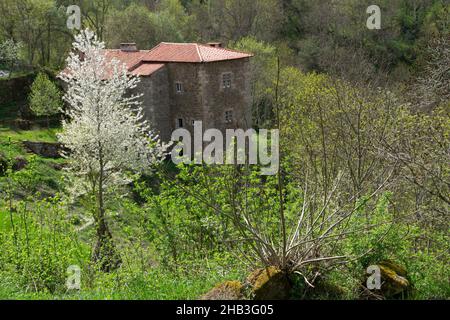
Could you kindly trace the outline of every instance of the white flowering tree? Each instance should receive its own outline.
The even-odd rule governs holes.
[[[93,32],[85,30],[75,37],[74,50],[67,60],[67,67],[60,77],[67,83],[67,90],[64,98],[69,106],[65,112],[68,119],[63,121],[63,130],[59,137],[60,142],[69,150],[66,155],[69,160],[69,170],[74,181],[72,192],[77,195],[86,193],[95,199],[95,207],[94,218],[96,226],[97,239],[92,256],[93,261],[99,263],[103,271],[108,271],[118,266],[121,260],[115,248],[106,218],[105,197],[119,186],[130,183],[129,173],[134,172],[140,173],[148,170],[163,157],[167,146],[160,143],[158,136],[152,133],[147,122],[143,120],[139,99],[141,95],[131,95],[131,90],[135,88],[140,79],[128,75],[125,67],[115,60],[109,62],[104,55],[104,43],[99,41]]]
[[[2,65],[8,68],[10,72],[9,71],[9,75],[11,75],[17,63],[20,59],[20,52],[23,46],[20,42],[15,42],[11,39],[8,39],[0,43],[0,66]]]

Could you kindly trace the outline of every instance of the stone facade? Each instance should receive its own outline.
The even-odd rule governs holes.
[[[173,121],[171,116],[170,97],[168,84],[169,80],[167,67],[163,67],[163,68],[154,73],[150,76],[146,77],[141,77],[141,81],[137,87],[136,91],[143,94],[142,100],[142,106],[144,110],[144,114],[147,121],[151,124],[151,128],[157,130],[162,140],[166,141],[170,140],[171,130]]]
[[[148,76],[142,77],[138,91],[143,93],[143,108],[147,119],[160,134],[162,140],[166,141],[170,140],[171,134],[176,128],[182,127],[193,132],[193,121],[202,121],[204,130],[211,128],[216,128],[223,131],[228,128],[245,128],[251,126],[251,116],[250,112],[251,100],[249,58],[205,63],[166,63],[164,67]],[[230,79],[229,87],[224,87],[224,75],[226,80]]]
[[[203,130],[214,128],[223,131],[228,128],[237,129],[244,129],[251,126],[251,118],[250,59],[253,54],[223,48],[220,43],[199,44],[195,43],[169,43],[163,42],[151,50],[138,50],[134,43],[123,43],[120,49],[105,49],[106,60],[116,60],[125,65],[130,75],[138,76],[142,79],[134,92],[143,94],[142,100],[145,118],[149,121],[153,129],[158,132],[163,141],[169,141],[174,130],[181,127],[193,132],[193,121],[202,121]]]

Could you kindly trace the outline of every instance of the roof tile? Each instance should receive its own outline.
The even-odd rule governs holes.
[[[143,59],[144,61],[161,62],[183,62],[194,63],[211,62],[231,60],[253,57],[253,55],[224,48],[194,43],[167,43],[163,42],[148,52]]]
[[[164,66],[164,63],[202,63],[242,59],[252,57],[252,54],[232,50],[225,48],[195,43],[168,43],[162,42],[157,46],[150,50],[127,51],[123,51],[119,49],[104,49],[107,61],[118,60],[120,64],[125,64],[128,72],[133,75],[140,76],[149,76]],[[113,72],[110,69],[108,73]],[[67,72],[66,68],[63,72]]]
[[[145,63],[145,62],[141,64],[134,69],[130,71],[131,74],[137,76],[148,76],[159,70],[165,66],[165,64],[153,63]]]

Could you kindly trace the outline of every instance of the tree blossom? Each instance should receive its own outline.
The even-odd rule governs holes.
[[[59,135],[59,139],[69,151],[69,157],[72,171],[78,176],[87,178],[91,183],[98,179],[98,175],[102,172],[104,188],[113,185],[130,183],[126,174],[128,170],[143,172],[148,170],[164,156],[167,145],[161,144],[158,136],[151,131],[147,121],[143,121],[143,111],[140,105],[139,99],[142,95],[129,95],[130,91],[135,88],[140,80],[136,77],[130,77],[127,73],[125,66],[120,66],[117,60],[108,61],[104,54],[104,43],[98,41],[93,32],[86,30],[77,35],[73,45],[75,50],[68,58],[66,70],[61,74],[61,78],[67,83],[67,91],[63,99],[69,104],[65,113],[69,119],[63,122],[63,132]]]
[[[93,260],[101,262],[102,269],[107,271],[115,267],[120,259],[115,251],[105,217],[105,203],[104,196],[107,190],[130,183],[128,172],[145,172],[164,157],[167,145],[161,143],[157,135],[152,132],[148,124],[143,118],[143,112],[139,99],[142,96],[131,93],[138,83],[140,78],[129,76],[125,67],[115,60],[109,61],[104,54],[104,43],[99,41],[93,32],[86,30],[77,35],[73,44],[74,50],[67,60],[67,67],[60,76],[68,86],[64,98],[68,105],[67,110],[63,111],[69,119],[62,122],[63,130],[59,137],[60,142],[68,149],[66,156],[69,160],[69,170],[77,183],[73,185],[73,191],[77,194],[86,192],[96,198],[96,209],[95,216],[98,241],[93,253]]]

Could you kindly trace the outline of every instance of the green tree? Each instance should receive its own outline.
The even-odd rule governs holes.
[[[122,10],[114,10],[109,16],[105,30],[105,36],[108,47],[117,48],[123,42],[135,42],[139,49],[149,49],[161,42],[181,42],[188,41],[192,38],[191,23],[192,17],[186,13],[185,9],[178,0],[166,0],[160,2],[154,11],[150,11],[146,6],[134,3]]]
[[[22,47],[22,43],[15,43],[12,39],[8,39],[0,44],[0,66],[3,65],[10,69],[8,70],[10,71],[9,75],[10,77],[16,65],[20,59],[20,52]]]
[[[53,115],[58,113],[60,108],[62,105],[61,93],[58,87],[49,79],[47,75],[43,73],[39,73],[32,86],[30,95],[29,97],[30,107],[33,113],[37,116],[47,116],[47,127],[49,127],[49,116]]]
[[[105,36],[108,47],[117,49],[122,42],[135,42],[139,49],[148,49],[153,45],[155,45],[155,29],[150,18],[151,12],[144,6],[136,4],[132,4],[124,10],[114,10],[111,14],[107,22],[106,32]],[[128,26],[125,28],[122,26]]]
[[[150,16],[155,27],[157,37],[156,39],[157,43],[164,41],[180,42],[189,41],[192,37],[192,32],[191,27],[193,18],[188,14],[182,5],[179,0],[163,0],[158,4],[156,12]]]
[[[273,118],[272,105],[273,103],[271,94],[269,90],[272,86],[276,77],[277,65],[277,48],[269,44],[259,41],[252,37],[246,37],[231,45],[234,49],[241,51],[253,53],[254,57],[250,60],[251,66],[251,73],[252,79],[251,86],[253,102],[252,103],[253,123],[258,126],[263,126],[269,123]]]

